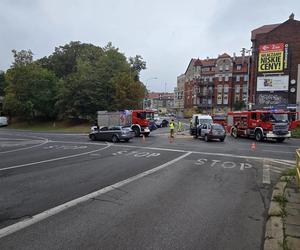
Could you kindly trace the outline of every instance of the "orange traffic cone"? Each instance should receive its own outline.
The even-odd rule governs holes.
[[[145,135],[142,135],[142,143],[145,143]]]
[[[256,150],[256,143],[254,141],[251,145],[251,148],[253,151]]]

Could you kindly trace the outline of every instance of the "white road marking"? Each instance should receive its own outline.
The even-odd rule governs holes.
[[[82,153],[77,154],[68,156],[60,157],[46,160],[42,161],[35,162],[24,164],[14,166],[3,168],[0,169],[0,171],[2,171],[14,169],[30,166],[39,164],[44,163],[56,161],[64,159],[72,158],[80,156],[89,154],[103,150],[107,148],[111,147],[111,145],[107,145],[106,147],[99,149]]]
[[[262,182],[265,184],[269,184],[271,183],[270,178],[270,165],[264,164],[263,165],[263,178]]]
[[[159,166],[124,180],[91,193],[60,205],[35,215],[28,219],[19,222],[4,228],[0,229],[0,238],[2,238],[32,225],[45,219],[49,217],[59,213],[67,209],[94,198],[100,195],[121,187],[132,182],[144,177],[160,170],[186,157],[192,153],[187,151],[187,153],[178,157]]]
[[[0,152],[0,154],[15,152],[29,149],[41,146],[47,143],[48,143],[48,139],[44,138],[40,138],[43,139],[43,142],[39,144],[28,147],[16,149],[7,151]]]
[[[282,151],[268,150],[262,150],[260,151],[267,152],[277,153],[290,154],[294,154],[294,152],[286,152]]]
[[[270,169],[270,171],[280,174],[282,173],[282,169],[281,171],[279,170]]]
[[[10,138],[0,138],[0,140],[4,140],[8,141],[6,140],[11,141],[34,141],[32,142],[37,141],[38,141],[38,142],[42,140],[38,140],[24,139],[18,139],[12,138],[14,139]]]

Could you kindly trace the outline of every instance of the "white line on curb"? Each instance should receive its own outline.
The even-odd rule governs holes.
[[[261,181],[265,184],[269,184],[271,183],[270,178],[270,165],[264,164],[263,165],[263,181]]]
[[[69,208],[94,198],[100,195],[121,187],[134,181],[151,174],[160,170],[186,157],[192,153],[189,152],[161,165],[157,167],[136,175],[127,179],[106,187],[102,189],[70,201],[55,207],[33,216],[29,219],[24,220],[4,228],[0,229],[0,238],[2,238],[13,233],[30,226],[49,217],[59,213]]]

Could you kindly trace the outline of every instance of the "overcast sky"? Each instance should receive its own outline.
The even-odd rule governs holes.
[[[280,23],[286,21],[291,13],[295,12],[295,19],[300,20],[300,0],[275,0],[271,1],[263,0],[218,0],[209,0],[205,1],[195,0],[76,0],[0,0],[0,70],[7,70],[12,62],[12,55],[11,50],[32,49],[35,59],[50,55],[56,47],[74,41],[90,43],[103,47],[110,41],[128,57],[138,54],[142,56],[147,64],[147,69],[142,72],[141,79],[151,91],[172,91],[176,84],[176,77],[185,72],[191,58],[197,58],[216,57],[220,54],[225,52],[231,55],[235,52],[239,54],[242,47],[251,48],[250,31],[266,24]]]

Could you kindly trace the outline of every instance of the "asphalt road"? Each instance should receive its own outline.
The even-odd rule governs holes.
[[[199,139],[194,139],[187,135],[180,134],[172,141],[168,140],[167,129],[155,130],[148,139],[135,138],[128,143],[91,142],[84,134],[48,133],[38,133],[0,129],[0,249],[252,249],[261,249],[267,209],[269,205],[272,186],[282,171],[294,165],[295,149],[300,146],[299,140],[290,139],[283,143],[265,142],[255,143],[255,149],[250,149],[254,141],[247,139],[233,139],[228,136],[224,142],[205,142]]]

